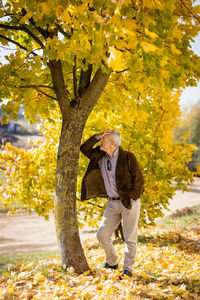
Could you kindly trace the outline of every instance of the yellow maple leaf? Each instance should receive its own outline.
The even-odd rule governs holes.
[[[138,25],[135,20],[129,19],[124,19],[123,21],[123,25],[124,27],[129,29],[130,30],[138,29]]]
[[[164,163],[161,159],[157,159],[156,162],[160,167],[164,167]]]
[[[109,51],[110,53],[110,55],[108,59],[108,66],[112,68],[113,70],[118,71],[122,70],[126,68],[126,66],[125,62],[123,58],[123,54],[122,52],[117,50],[113,47],[110,47]]]
[[[26,22],[33,16],[33,12],[30,11],[26,13],[26,15],[21,18],[19,22],[21,24]]]
[[[107,23],[110,23],[114,24],[118,26],[118,28],[122,27],[122,21],[119,14],[115,14],[110,20],[111,21]]]
[[[148,30],[148,28],[145,28],[145,34],[151,38],[151,39],[155,40],[158,36],[157,34]]]
[[[152,8],[152,4],[154,4],[152,2],[154,1],[147,0],[143,0],[143,5],[148,8]]]
[[[171,50],[173,54],[175,54],[180,55],[181,53],[182,52],[178,50],[174,44],[171,44]]]
[[[56,7],[56,16],[59,17],[63,15],[64,11],[64,10],[63,6],[59,5],[57,6]]]
[[[154,52],[158,50],[158,47],[157,47],[153,44],[146,42],[141,42],[141,45],[144,51],[147,52]]]
[[[155,7],[161,10],[165,9],[164,8],[164,4],[165,4],[163,0],[157,1],[159,0],[155,0],[154,4],[155,2]]]
[[[194,13],[199,15],[200,13],[200,5],[196,5],[195,7],[194,5],[193,11]]]
[[[173,30],[173,36],[179,39],[181,39],[183,35],[181,30],[179,28],[175,27]]]

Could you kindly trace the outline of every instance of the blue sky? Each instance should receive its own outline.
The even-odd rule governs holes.
[[[198,87],[187,87],[182,93],[180,100],[181,109],[183,110],[185,106],[186,107],[191,108],[191,106],[198,102],[199,99],[200,101],[200,81],[197,86]],[[194,43],[191,43],[191,46],[194,52],[199,56],[200,56],[200,33],[195,39]]]
[[[200,101],[200,81],[197,86],[198,87],[189,87],[184,90],[181,95],[180,100],[181,109],[183,110],[185,106],[186,107],[191,108],[191,106],[198,102],[199,99]],[[195,39],[193,43],[191,43],[191,46],[195,54],[196,53],[199,57],[200,55],[200,33]],[[200,5],[200,0],[196,0],[193,5],[196,6],[196,5]]]

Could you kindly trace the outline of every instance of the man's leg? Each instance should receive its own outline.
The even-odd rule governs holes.
[[[122,203],[122,222],[123,232],[125,240],[125,254],[123,270],[127,270],[131,272],[132,272],[133,265],[135,261],[135,259],[137,248],[137,240],[138,228],[138,224],[140,213],[140,208],[141,204],[140,199],[136,200],[137,201],[132,200],[132,205],[131,209],[129,209],[125,208]]]
[[[109,265],[113,266],[117,264],[117,258],[112,242],[111,238],[113,233],[118,226],[121,220],[120,205],[121,201],[115,200],[109,200],[108,204],[105,210],[101,221],[100,226],[97,232],[97,238],[99,241],[105,252],[106,256],[106,261]]]

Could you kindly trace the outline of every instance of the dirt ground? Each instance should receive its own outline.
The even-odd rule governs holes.
[[[30,215],[26,212],[20,212],[13,216],[7,216],[6,213],[0,213],[0,255],[12,253],[35,252],[45,251],[58,250],[53,216],[52,214],[49,221],[45,221],[43,217],[40,217],[35,214],[34,213]],[[200,178],[196,178],[194,183],[192,187],[190,187],[191,192],[185,192],[183,193],[177,189],[175,197],[170,201],[169,207],[171,211],[164,210],[165,216],[166,216],[174,212],[178,209],[182,209],[185,207],[190,207],[195,206],[200,204]],[[96,231],[87,227],[79,231],[82,243],[86,239],[95,237]]]

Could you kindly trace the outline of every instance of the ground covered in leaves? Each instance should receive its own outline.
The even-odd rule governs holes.
[[[104,255],[103,251],[96,240],[87,240],[84,246],[85,251],[91,270],[81,275],[75,274],[72,268],[65,270],[62,269],[60,263],[60,257],[50,257],[35,264],[31,263],[27,265],[23,264],[12,265],[0,280],[0,299],[8,300],[11,299],[39,299],[43,300],[48,299],[56,300],[67,299],[188,299],[200,299],[200,261],[199,257],[200,251],[200,222],[197,220],[192,220],[183,226],[177,223],[160,225],[146,229],[140,229],[138,239],[138,250],[132,278],[125,276],[121,279],[119,278],[120,270],[97,269],[104,263]],[[119,269],[122,268],[124,253],[124,244],[120,241],[115,241],[115,246],[119,259]]]

